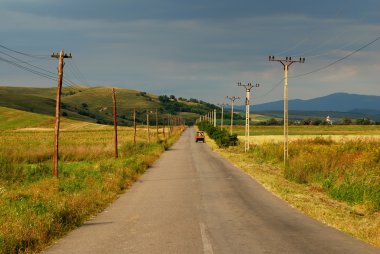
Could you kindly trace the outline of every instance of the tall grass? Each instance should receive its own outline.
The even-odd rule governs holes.
[[[78,131],[76,132],[63,132],[61,136],[61,147],[58,179],[51,177],[52,132],[0,132],[0,253],[14,253],[39,251],[48,243],[81,224],[92,215],[100,211],[119,194],[138,178],[159,156],[170,145],[179,137],[179,130],[167,140],[146,144],[144,132],[135,146],[132,142],[132,131],[120,131],[120,155],[118,160],[113,159],[112,131]]]
[[[353,204],[358,204],[366,206],[369,211],[380,211],[380,142],[359,139],[354,141],[336,142],[330,139],[318,138],[311,140],[300,140],[289,143],[289,165],[283,169],[284,176],[288,179],[303,184],[309,184],[313,183],[318,184],[333,198]],[[282,168],[283,156],[283,145],[278,143],[266,143],[254,146],[251,152],[256,158],[262,161],[274,163]]]

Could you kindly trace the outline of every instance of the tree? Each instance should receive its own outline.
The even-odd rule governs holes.
[[[348,125],[352,124],[352,120],[348,118],[343,118],[342,121],[343,126],[344,125]]]

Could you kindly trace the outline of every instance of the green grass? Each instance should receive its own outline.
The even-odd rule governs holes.
[[[143,128],[139,127],[137,131],[137,144],[133,145],[133,128],[119,127],[119,159],[114,160],[113,127],[71,120],[63,118],[60,136],[60,151],[59,174],[58,180],[52,176],[52,152],[54,135],[52,117],[10,109],[0,107],[0,230],[0,253],[23,253],[38,252],[51,242],[67,233],[104,208],[129,186],[158,158],[161,153],[177,139],[181,131],[179,127],[175,127],[174,135],[164,141],[162,132],[157,143],[154,130],[152,131],[151,144],[147,144],[147,131]],[[30,127],[39,128],[37,132]]]
[[[284,178],[303,184],[317,184],[334,198],[346,202],[357,205],[367,205],[369,210],[380,211],[380,141],[361,141],[363,140],[340,142],[336,142],[330,139],[316,138],[312,140],[300,140],[290,143],[289,150],[289,164],[284,170]],[[266,143],[252,147],[251,152],[255,157],[263,162],[271,162],[276,164],[281,167],[283,163],[283,145],[274,143]]]
[[[248,153],[244,153],[244,141],[237,147],[231,147],[227,149],[220,149],[211,144],[216,150],[263,184],[268,189],[308,215],[372,244],[380,247],[380,141],[365,139],[348,139],[337,142],[329,138],[320,138],[291,141],[289,147],[289,165],[285,168],[283,162],[283,146],[281,142],[267,142],[253,145]]]

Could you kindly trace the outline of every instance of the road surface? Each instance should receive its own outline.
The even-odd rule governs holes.
[[[210,150],[207,144],[194,142],[195,131],[191,128],[186,130],[177,143],[170,149],[124,194],[103,212],[46,250],[45,253],[145,253],[203,253],[207,254],[218,253],[289,253],[293,254],[300,253],[339,253],[350,254],[380,253],[380,249],[375,248],[316,221],[298,212],[270,193],[250,177]]]

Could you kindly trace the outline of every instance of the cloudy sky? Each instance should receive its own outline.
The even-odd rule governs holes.
[[[117,86],[160,94],[171,94],[188,98],[193,97],[216,103],[223,103],[226,95],[244,96],[243,89],[236,86],[237,82],[259,83],[260,87],[254,90],[254,103],[260,103],[281,99],[283,95],[282,84],[278,85],[283,75],[283,69],[280,63],[267,61],[269,55],[281,56],[306,57],[306,63],[291,65],[289,76],[295,76],[315,70],[349,54],[380,36],[380,1],[376,0],[287,0],[233,0],[106,0],[0,0],[0,45],[29,54],[49,56],[52,52],[62,49],[73,54],[73,60],[66,60],[65,77],[73,82],[80,84]],[[322,71],[289,80],[289,97],[305,99],[326,95],[335,92],[344,92],[375,95],[380,95],[380,40],[345,60]],[[0,84],[19,86],[57,86],[54,81],[40,77],[0,61]],[[1,57],[7,59],[6,53],[41,68],[56,72],[57,61],[47,58],[31,58],[0,48]]]

